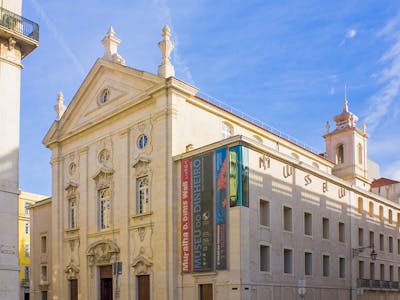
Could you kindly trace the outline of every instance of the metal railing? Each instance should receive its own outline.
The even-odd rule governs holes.
[[[360,288],[379,289],[394,289],[398,290],[399,288],[399,282],[397,281],[374,280],[368,279],[358,279],[357,282],[357,286]]]
[[[9,29],[15,32],[23,35],[36,41],[39,41],[39,25],[36,23],[1,7],[0,8],[0,25]]]
[[[258,119],[253,117],[248,114],[243,112],[236,108],[222,101],[203,92],[198,92],[198,96],[227,111],[240,117],[241,118],[246,120],[264,129],[273,133],[278,136],[306,149],[317,154],[321,153],[319,150],[306,143],[303,142],[296,138],[277,129]]]

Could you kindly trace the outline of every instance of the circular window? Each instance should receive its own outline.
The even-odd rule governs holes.
[[[103,163],[109,160],[110,156],[109,151],[105,149],[103,149],[99,154],[98,159],[100,163]]]
[[[103,90],[100,95],[99,99],[99,103],[102,104],[106,103],[109,100],[110,96],[110,90],[107,88]]]
[[[148,139],[147,135],[143,134],[139,136],[137,140],[137,147],[140,149],[142,149],[147,145]]]

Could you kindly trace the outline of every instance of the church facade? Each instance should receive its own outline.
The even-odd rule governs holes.
[[[332,130],[326,126],[326,155],[317,154],[225,110],[197,96],[198,89],[176,78],[170,56],[173,47],[169,27],[164,27],[159,47],[162,53],[162,62],[156,75],[125,66],[125,61],[117,52],[119,41],[111,27],[103,41],[106,54],[96,62],[67,108],[60,92],[56,106],[57,118],[44,139],[44,143],[52,152],[51,236],[48,250],[52,260],[46,288],[54,299],[295,299],[302,297],[309,299],[376,299],[387,296],[397,297],[400,271],[400,206],[398,200],[389,200],[371,192],[371,176],[368,172],[367,137],[365,126],[360,129],[356,126],[357,117],[350,112],[346,100],[340,113],[335,118],[336,127]]]

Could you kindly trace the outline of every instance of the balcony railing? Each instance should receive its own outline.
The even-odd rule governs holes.
[[[39,41],[39,25],[36,23],[14,13],[1,7],[0,8],[0,25],[9,29],[15,32],[23,35],[36,41]]]
[[[358,279],[357,281],[357,285],[359,288],[376,289],[388,289],[399,290],[399,282],[397,281],[388,281],[380,280],[362,279]]]

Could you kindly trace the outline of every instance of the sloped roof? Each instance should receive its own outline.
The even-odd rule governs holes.
[[[389,185],[393,184],[400,183],[399,181],[391,180],[393,179],[383,178],[378,178],[380,179],[375,179],[371,184],[371,188],[374,188]]]

